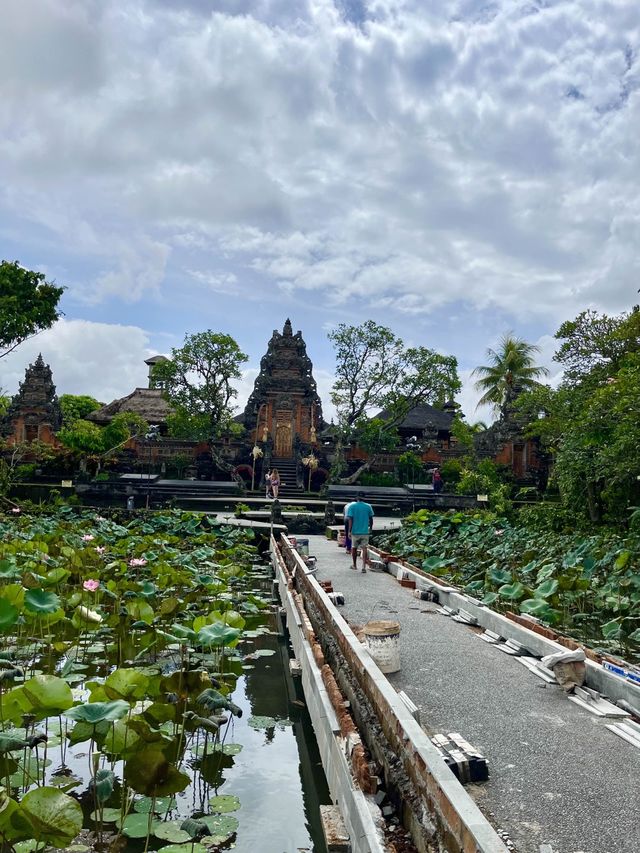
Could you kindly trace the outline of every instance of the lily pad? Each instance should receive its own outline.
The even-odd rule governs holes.
[[[5,598],[1,596],[0,601],[0,632],[4,632],[16,624],[19,614],[19,610]]]
[[[234,795],[219,795],[209,799],[209,804],[212,810],[217,813],[226,813],[238,810],[241,806],[240,799]]]
[[[256,715],[258,716],[253,716],[248,719],[248,725],[252,728],[257,730],[268,729],[277,726],[282,729],[293,724],[289,719],[277,719],[272,717]]]
[[[34,838],[57,847],[64,847],[75,838],[82,828],[83,818],[82,809],[76,800],[55,788],[49,787],[41,787],[28,792],[23,798],[20,805],[22,810],[28,817],[34,828]]]
[[[107,823],[114,822],[119,822],[122,814],[120,808],[115,808],[105,807],[102,811],[102,820]],[[96,822],[100,821],[100,815],[99,811],[93,811],[91,815],[92,820]]]
[[[155,814],[163,814],[172,809],[176,806],[176,801],[174,797],[158,797],[154,799],[151,797],[144,797],[135,800],[133,806],[135,811],[142,813],[149,813],[153,809]]]
[[[55,593],[46,591],[42,589],[30,589],[25,593],[24,602],[25,608],[29,611],[40,615],[45,614],[51,614],[57,611],[60,607],[60,599]]]
[[[160,839],[174,843],[179,843],[189,841],[191,837],[188,832],[181,829],[182,820],[174,821],[159,821],[154,824],[153,829],[154,836]]]
[[[115,821],[125,835],[130,838],[145,838],[149,833],[149,815],[138,813],[133,813],[126,816],[124,821]],[[153,825],[150,830],[153,832]]]
[[[189,843],[176,844],[172,844],[162,847],[162,853],[208,853],[209,848],[199,843],[192,844],[190,841]]]
[[[232,835],[236,833],[239,825],[239,821],[231,815],[225,814],[217,814],[204,817],[203,819],[207,826],[212,837],[216,839],[214,843],[220,844],[226,842]]]
[[[71,719],[92,724],[96,724],[103,721],[112,721],[120,719],[126,715],[130,710],[130,704],[121,699],[109,702],[94,702],[76,706],[66,711],[64,715]]]
[[[179,771],[166,757],[160,749],[149,748],[140,751],[126,762],[125,771],[128,782],[135,791],[150,796],[164,796],[180,792],[190,784],[191,780],[189,776]]]
[[[125,668],[117,669],[108,676],[104,684],[105,693],[111,699],[116,699],[137,700],[143,698],[149,684],[149,679],[144,673],[139,670],[133,668],[123,669]]]
[[[71,689],[64,679],[51,675],[37,675],[24,683],[23,688],[24,694],[36,708],[52,713],[65,711],[73,706],[73,697]]]
[[[243,745],[238,743],[226,743],[222,744],[216,743],[214,746],[214,751],[219,751],[226,755],[230,756],[234,756],[240,753],[243,749]]]

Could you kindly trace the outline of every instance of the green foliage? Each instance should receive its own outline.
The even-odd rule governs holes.
[[[481,461],[474,467],[462,468],[459,480],[456,486],[456,493],[471,495],[486,494],[489,499],[489,505],[492,510],[501,515],[511,512],[511,503],[509,499],[510,491],[510,486],[502,481],[497,467],[491,460],[486,459]]]
[[[168,399],[177,410],[172,423],[172,429],[194,430],[200,436],[205,417],[209,420],[207,438],[215,437],[223,433],[230,425],[232,413],[231,404],[237,393],[231,384],[232,380],[241,378],[241,365],[249,359],[230,335],[208,331],[186,336],[183,347],[172,350],[170,360],[156,364],[153,370],[153,378],[157,385],[163,388]]]
[[[563,324],[556,336],[562,343],[555,357],[565,368],[565,377],[559,389],[539,388],[524,396],[518,404],[519,411],[528,418],[527,435],[538,438],[543,448],[554,459],[553,474],[564,504],[578,518],[587,518],[592,522],[607,521],[620,524],[626,521],[628,506],[640,500],[640,452],[640,419],[636,416],[640,408],[640,311],[634,308],[631,312],[613,318],[585,311],[574,321]]]
[[[592,646],[640,660],[640,538],[636,535],[623,537],[605,529],[598,535],[575,532],[555,533],[537,506],[521,511],[515,523],[489,512],[433,512],[421,510],[408,517],[399,532],[377,538],[377,544],[465,591],[497,609],[515,609],[533,615]],[[529,524],[535,513],[543,523],[534,528]]]
[[[385,410],[383,431],[393,433],[409,411],[419,404],[427,402],[441,404],[460,389],[456,359],[451,356],[443,356],[424,347],[409,348],[389,329],[370,320],[358,326],[340,325],[328,335],[336,352],[336,377],[331,394],[343,433],[348,434],[376,409]]]
[[[491,404],[498,410],[510,404],[520,392],[534,387],[538,378],[548,373],[547,369],[535,365],[534,356],[540,351],[538,347],[508,333],[501,338],[499,350],[487,349],[489,364],[477,367],[472,373],[480,378],[475,383],[477,389],[484,392],[477,405]]]
[[[60,316],[57,306],[64,289],[47,282],[44,274],[31,271],[21,267],[17,261],[13,262],[1,261],[0,266],[0,351],[0,357],[5,356],[26,339],[40,331],[50,328]]]
[[[94,423],[80,419],[72,422],[70,426],[65,426],[58,432],[57,436],[61,443],[68,449],[81,453],[100,453],[103,449],[103,440],[102,429]]]
[[[59,399],[63,417],[63,425],[67,426],[78,420],[85,419],[87,415],[96,410],[101,408],[102,404],[91,396],[85,395],[79,395],[63,394]]]
[[[451,434],[459,446],[470,452],[473,451],[474,442],[473,438],[477,431],[469,425],[457,414],[451,426]]]
[[[359,484],[365,486],[397,487],[401,485],[401,484],[395,474],[387,473],[380,473],[364,472],[358,479]]]
[[[439,467],[443,481],[450,487],[455,486],[460,480],[465,465],[461,459],[451,459],[443,462]]]
[[[198,413],[192,414],[183,407],[176,406],[172,414],[167,417],[167,423],[168,431],[170,436],[179,439],[199,442],[208,440],[211,435],[211,419],[209,413]]]

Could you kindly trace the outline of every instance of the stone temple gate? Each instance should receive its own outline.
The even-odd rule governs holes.
[[[291,323],[287,318],[282,333],[275,330],[269,342],[267,351],[261,360],[260,371],[242,417],[249,439],[255,443],[269,443],[273,449],[273,457],[279,459],[293,459],[297,449],[304,445],[315,445],[317,438],[317,433],[323,427],[322,408],[312,370],[312,363],[306,352],[306,345],[299,330],[293,335]]]

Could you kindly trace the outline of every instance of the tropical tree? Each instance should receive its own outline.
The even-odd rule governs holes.
[[[47,282],[44,274],[27,270],[16,261],[12,262],[2,261],[0,265],[0,358],[6,356],[25,340],[43,330],[50,328],[60,315],[57,306],[64,289]]]
[[[389,329],[369,320],[358,326],[340,325],[329,334],[336,356],[335,380],[331,394],[338,416],[341,441],[354,440],[372,455],[366,464],[347,480],[353,481],[373,463],[377,452],[396,446],[397,441],[397,427],[412,409],[423,403],[442,404],[459,390],[460,384],[457,374],[457,360],[452,356],[445,356],[425,347],[408,347]],[[377,412],[382,416],[375,418],[371,417]]]
[[[186,336],[183,347],[172,349],[170,359],[156,364],[153,370],[153,379],[157,386],[163,388],[166,396],[180,416],[179,420],[183,432],[187,418],[196,418],[197,431],[201,431],[203,415],[208,419],[209,439],[215,439],[229,427],[232,417],[232,402],[237,393],[231,382],[241,377],[240,366],[249,359],[230,335],[208,331]]]
[[[519,398],[517,406],[529,419],[528,435],[537,438],[553,460],[553,477],[559,488],[565,507],[578,516],[587,516],[591,522],[606,520],[617,523],[627,521],[629,506],[640,501],[640,369],[640,310],[636,307],[630,312],[614,317],[583,311],[575,320],[564,322],[555,336],[561,343],[554,359],[564,367],[563,381],[557,390],[541,385]]]
[[[535,365],[534,356],[540,351],[539,347],[507,333],[501,340],[498,350],[488,348],[487,353],[489,364],[476,367],[472,374],[479,377],[475,383],[476,389],[484,392],[477,405],[493,404],[495,410],[499,411],[512,403],[518,393],[532,389],[539,378],[548,374],[547,368]]]
[[[69,425],[79,419],[84,419],[88,414],[101,408],[102,404],[93,397],[86,395],[79,395],[63,394],[59,399],[61,409],[63,417],[63,425]]]

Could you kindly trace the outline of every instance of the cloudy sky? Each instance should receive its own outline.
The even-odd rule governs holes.
[[[407,341],[457,355],[465,387],[461,400],[470,420],[477,417],[469,373],[508,329],[542,347],[542,360],[550,366],[558,324],[590,306],[613,313],[629,308],[637,297],[640,236],[640,31],[636,0],[179,0],[5,0],[0,75],[0,256],[40,271],[67,288],[62,301],[65,319],[0,362],[0,386],[11,393],[39,350],[52,366],[59,393],[89,393],[106,402],[146,383],[144,358],[180,345],[185,334],[209,329],[231,333],[251,358],[239,398],[245,398],[271,333],[290,315],[294,329],[302,329],[326,404],[334,360],[325,332],[339,322],[356,324],[370,318],[389,326]]]

